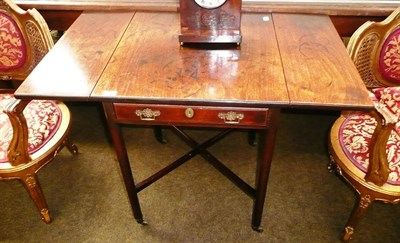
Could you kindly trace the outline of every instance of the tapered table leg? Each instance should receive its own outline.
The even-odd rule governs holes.
[[[256,177],[256,195],[254,201],[253,211],[252,218],[252,228],[260,233],[263,229],[261,227],[261,222],[267,187],[271,163],[273,155],[274,148],[276,137],[278,125],[280,110],[278,109],[271,109],[269,120],[269,124],[268,128],[261,132],[260,136],[258,156],[258,165]]]
[[[120,125],[115,122],[115,116],[113,107],[112,103],[103,103],[104,110],[107,120],[108,126],[113,143],[122,174],[125,186],[136,221],[141,224],[147,224],[143,219],[143,215],[141,209],[137,193],[136,187],[132,173],[129,160],[121,130]]]

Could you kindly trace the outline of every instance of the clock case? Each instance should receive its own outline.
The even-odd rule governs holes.
[[[240,30],[242,0],[228,0],[222,5],[218,7],[209,9],[201,7],[193,0],[180,0],[180,11],[181,33],[179,36],[179,41],[181,44],[188,43],[235,43],[239,45],[242,38]]]

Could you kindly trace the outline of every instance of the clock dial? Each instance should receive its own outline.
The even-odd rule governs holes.
[[[216,8],[224,4],[227,0],[194,0],[198,5],[204,8],[213,9],[211,8]]]

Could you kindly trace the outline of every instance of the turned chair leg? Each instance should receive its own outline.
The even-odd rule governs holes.
[[[355,226],[358,224],[365,214],[367,210],[374,200],[371,196],[367,194],[368,195],[360,195],[359,199],[355,205],[353,210],[351,214],[345,227],[344,232],[342,236],[342,241],[346,242],[349,241],[354,233]]]
[[[332,157],[331,158],[328,164],[327,168],[330,173],[336,173],[340,175],[341,171],[340,173],[340,169],[334,161]]]
[[[34,202],[40,213],[43,221],[47,223],[51,223],[51,219],[47,204],[44,197],[42,190],[36,175],[33,175],[29,174],[24,177],[20,179],[23,183],[31,198]]]
[[[64,141],[64,144],[70,152],[70,153],[74,155],[78,154],[78,149],[77,147],[68,136]]]

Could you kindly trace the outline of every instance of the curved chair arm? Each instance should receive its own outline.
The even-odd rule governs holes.
[[[8,153],[9,162],[12,166],[16,166],[21,164],[25,164],[32,160],[28,151],[28,132],[27,123],[25,118],[22,112],[30,101],[14,99],[5,106],[4,111],[8,116],[10,120],[13,130],[13,136],[9,146]]]
[[[384,105],[378,102],[374,102],[375,104],[375,110],[371,112],[371,113],[377,121],[377,125],[372,136],[371,140],[371,144],[369,154],[369,166],[365,178],[366,182],[371,182],[379,186],[381,186],[386,183],[389,175],[389,169],[386,148],[389,137],[397,122],[398,118],[393,112]]]

